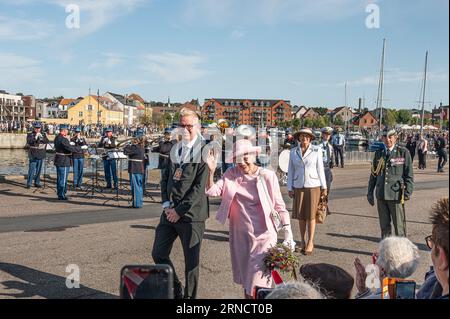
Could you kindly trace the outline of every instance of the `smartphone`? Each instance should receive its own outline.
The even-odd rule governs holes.
[[[172,268],[168,265],[129,265],[122,268],[120,278],[121,276],[120,285],[120,299],[174,299],[174,277]]]
[[[395,287],[395,299],[415,299],[416,283],[413,281],[397,281]]]

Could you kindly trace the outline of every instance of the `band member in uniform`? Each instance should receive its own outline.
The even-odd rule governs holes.
[[[42,127],[41,123],[36,122],[33,126],[34,127],[33,132],[27,134],[27,144],[29,147],[29,167],[27,179],[27,184],[26,188],[30,189],[34,178],[34,185],[38,188],[42,187],[40,183],[40,178],[42,167],[43,162],[46,156],[46,146],[49,141],[45,133],[41,133]]]
[[[152,152],[159,153],[158,165],[158,169],[161,170],[161,177],[164,176],[165,172],[170,162],[170,153],[172,149],[172,148],[177,142],[176,140],[172,140],[171,137],[171,131],[167,128],[164,133],[164,137],[163,138],[159,143],[157,147],[153,148]]]
[[[324,171],[326,180],[327,188],[327,195],[329,196],[333,179],[332,169],[334,165],[334,152],[333,147],[330,142],[331,134],[333,130],[331,127],[326,127],[322,129],[322,140],[318,146],[322,149],[323,161]],[[327,207],[327,214],[330,215],[329,207]]]
[[[115,159],[108,159],[107,153],[102,156],[106,183],[106,188],[111,190],[112,186],[112,179],[114,183],[114,189],[117,189],[118,185],[117,166]],[[116,139],[113,135],[113,132],[111,128],[107,128],[105,131],[105,134],[101,139],[99,143],[99,148],[103,148],[107,151],[116,149],[117,145],[116,144]]]
[[[376,187],[377,209],[378,211],[382,238],[388,237],[392,235],[391,220],[394,226],[396,236],[401,236],[406,237],[406,223],[404,202],[410,199],[413,192],[413,184],[414,182],[412,161],[409,151],[405,148],[397,144],[397,134],[395,130],[391,130],[385,129],[382,133],[382,140],[385,147],[376,151],[373,162],[371,174],[369,179],[367,199],[370,205],[375,206],[374,193]]]
[[[81,189],[82,185],[83,174],[84,162],[84,152],[73,152],[73,185],[74,189]],[[83,146],[87,145],[85,138],[81,136],[81,128],[77,126],[74,130],[74,135],[71,140],[71,146]]]
[[[68,134],[69,129],[67,125],[60,125],[60,131],[59,135],[55,139],[54,144],[56,153],[54,161],[56,167],[57,173],[57,195],[59,200],[69,200],[66,196],[67,190],[68,175],[71,167],[72,153],[81,153],[88,148],[86,145],[80,146],[71,145],[70,138]]]
[[[205,191],[206,184],[209,173],[208,167],[202,156],[202,151],[199,118],[195,112],[184,107],[180,112],[180,122],[179,127],[182,131],[182,142],[172,149],[170,162],[161,183],[163,206],[164,211],[155,232],[155,237],[152,255],[155,263],[173,266],[170,255],[175,240],[180,237],[185,259],[185,275],[186,285],[183,297],[182,286],[174,270],[174,286],[175,298],[195,299],[197,295],[200,261],[200,250],[205,228],[205,222],[209,215],[209,203]]]
[[[123,153],[129,157],[128,162],[128,171],[130,176],[130,180],[132,199],[132,208],[141,208],[143,205],[143,184],[145,169],[144,170],[145,152],[145,140],[143,132],[140,128],[134,132],[134,138],[131,145],[126,146]]]

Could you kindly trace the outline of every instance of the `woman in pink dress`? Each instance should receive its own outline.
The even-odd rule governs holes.
[[[294,247],[289,215],[282,197],[277,177],[273,171],[261,168],[255,165],[257,155],[260,151],[260,147],[254,147],[249,140],[238,140],[233,147],[233,162],[236,161],[237,166],[227,170],[220,181],[214,184],[214,172],[217,165],[217,157],[212,151],[208,157],[207,162],[210,169],[209,179],[207,183],[206,192],[207,196],[222,196],[222,201],[216,217],[219,222],[224,223],[229,219],[229,240],[234,282],[243,286],[246,299],[251,299],[255,287],[271,287],[272,283],[271,277],[265,273],[263,260],[267,249],[277,244],[277,227],[270,216],[273,209],[279,213],[283,229],[285,233],[285,244]]]

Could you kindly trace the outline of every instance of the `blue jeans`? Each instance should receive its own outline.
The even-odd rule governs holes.
[[[117,166],[116,161],[114,160],[104,160],[103,162],[105,174],[105,178],[107,186],[105,187],[110,188],[112,187],[111,179],[113,179],[114,183],[114,188],[118,188]]]
[[[33,179],[36,186],[40,186],[40,177],[43,163],[44,159],[38,160],[40,159],[30,159],[29,162],[29,167],[27,181],[27,186],[32,186],[32,183]]]
[[[73,182],[74,187],[81,187],[82,185],[83,174],[84,164],[84,158],[75,158],[77,159],[73,159]]]
[[[70,169],[70,167],[56,167],[57,173],[57,194],[59,199],[65,199],[66,197],[67,187],[68,177]]]
[[[132,195],[132,204],[133,208],[141,208],[143,205],[143,174],[130,174],[131,193]]]

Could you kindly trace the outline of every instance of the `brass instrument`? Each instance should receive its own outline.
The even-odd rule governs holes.
[[[221,120],[218,120],[217,124],[220,129],[222,134],[224,134],[226,129],[229,128],[230,128],[230,124],[228,120],[224,119],[219,119]]]

